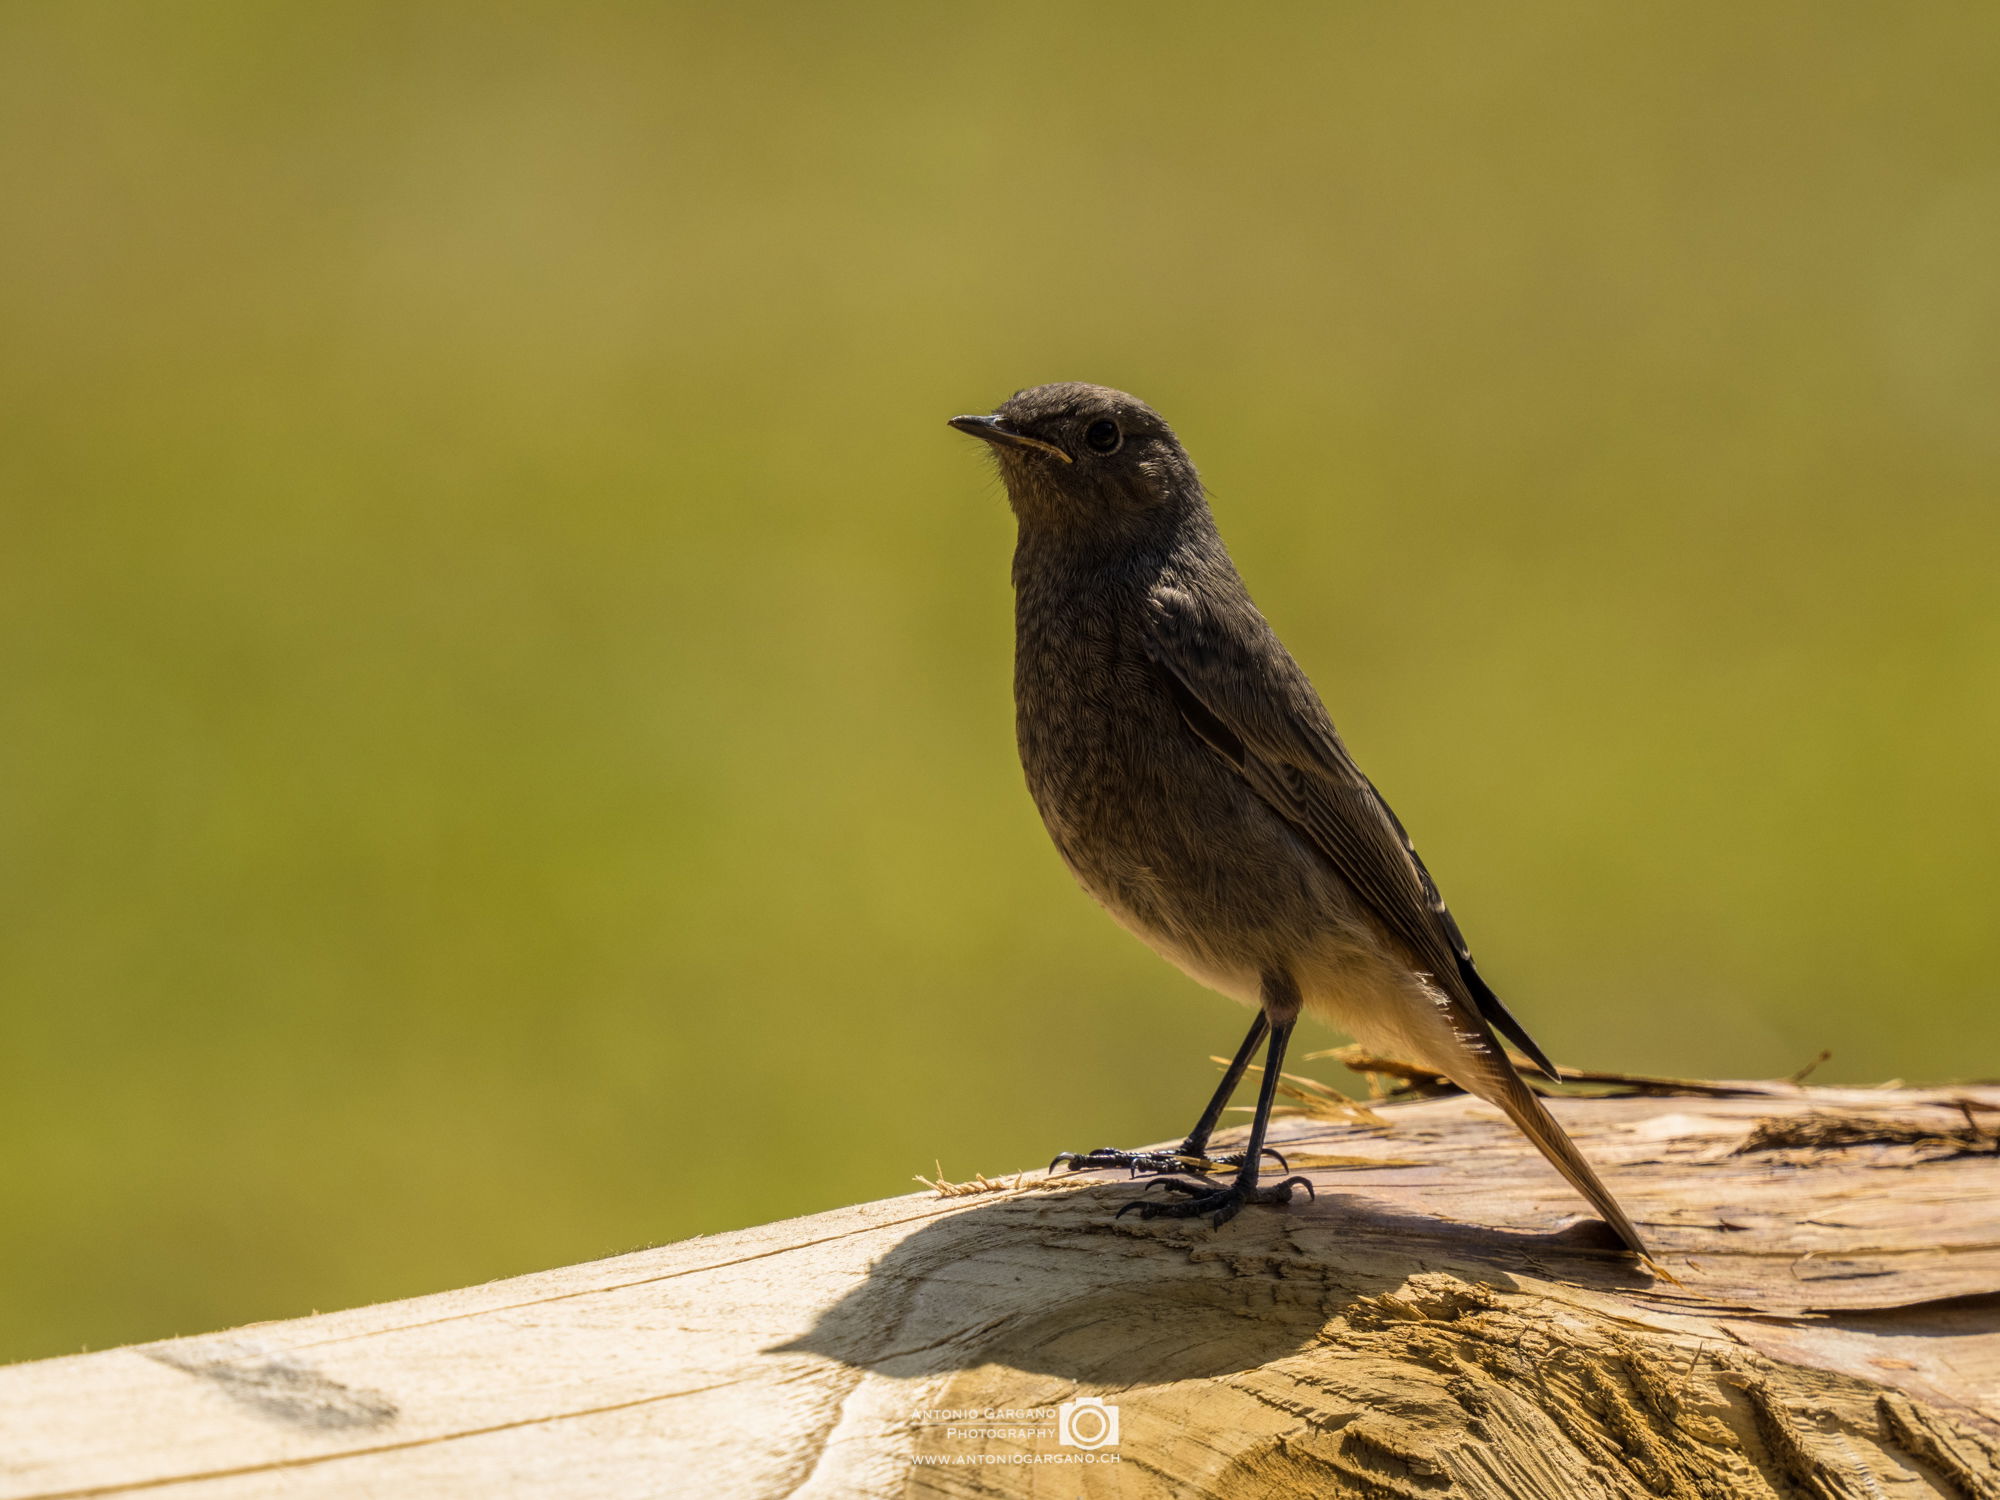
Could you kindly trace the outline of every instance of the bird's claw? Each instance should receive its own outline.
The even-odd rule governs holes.
[[[1186,1172],[1203,1175],[1221,1168],[1242,1168],[1248,1159],[1246,1153],[1234,1153],[1217,1157],[1187,1150],[1185,1145],[1180,1151],[1128,1151],[1103,1146],[1083,1153],[1061,1152],[1049,1163],[1049,1172],[1065,1167],[1071,1173],[1089,1170],[1124,1168],[1132,1175]],[[1288,1160],[1276,1149],[1265,1147],[1259,1153],[1274,1159],[1282,1170],[1289,1170]]]
[[[1214,1164],[1203,1158],[1168,1152],[1125,1151],[1101,1146],[1085,1153],[1066,1152],[1058,1154],[1049,1164],[1051,1173],[1064,1166],[1070,1172],[1123,1168],[1133,1175],[1205,1170]]]
[[[1241,1167],[1247,1162],[1247,1154],[1238,1152],[1210,1159],[1213,1165]],[[1289,1163],[1285,1156],[1274,1148],[1264,1147],[1260,1149],[1260,1157],[1268,1157],[1274,1159],[1282,1170],[1289,1171]]]

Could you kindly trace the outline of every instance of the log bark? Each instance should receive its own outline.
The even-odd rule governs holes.
[[[416,1300],[0,1369],[0,1496],[29,1500],[156,1493],[179,1500],[267,1497],[562,1497],[1333,1496],[1372,1500],[2000,1497],[2000,1088],[1863,1090],[1706,1083],[1699,1093],[1556,1100],[1555,1107],[1660,1249],[1659,1276],[1616,1252],[1562,1184],[1490,1108],[1459,1096],[1377,1106],[1374,1122],[1323,1100],[1276,1131],[1318,1200],[1247,1211],[1228,1226],[1112,1217],[1143,1185],[1095,1175],[1044,1186],[1036,1174],[961,1196],[911,1195]]]

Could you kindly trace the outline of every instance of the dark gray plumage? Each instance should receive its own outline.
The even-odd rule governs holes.
[[[1295,1017],[1307,1008],[1376,1050],[1427,1065],[1504,1110],[1634,1251],[1645,1252],[1636,1229],[1504,1053],[1496,1028],[1549,1072],[1548,1061],[1477,973],[1463,936],[1393,813],[1353,762],[1309,681],[1252,603],[1215,527],[1196,472],[1169,426],[1137,398],[1103,387],[1065,382],[1020,392],[988,417],[955,417],[951,425],[991,442],[1018,522],[1016,699],[1019,746],[1030,790],[1059,852],[1085,888],[1137,936],[1198,980],[1259,1010],[1223,1085],[1178,1153],[1097,1152],[1061,1157],[1073,1166],[1123,1165],[1147,1172],[1195,1172],[1198,1182],[1164,1181],[1183,1201],[1134,1204],[1145,1216],[1206,1214],[1220,1224],[1247,1202],[1285,1201],[1302,1178],[1262,1187],[1259,1170],[1274,1085]],[[1268,1032],[1269,1053],[1249,1147],[1230,1186],[1216,1186],[1200,1164],[1227,1097]]]

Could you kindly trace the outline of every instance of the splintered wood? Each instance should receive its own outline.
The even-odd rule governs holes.
[[[1659,1251],[1662,1278],[1615,1252],[1562,1183],[1492,1109],[1459,1096],[1372,1104],[1373,1122],[1323,1107],[1286,1118],[1274,1141],[1319,1188],[1317,1201],[1247,1211],[1226,1227],[1112,1216],[1146,1184],[1094,1173],[1039,1192],[1040,1173],[948,1184],[929,1192],[395,1304],[0,1370],[0,1498],[39,1500],[158,1491],[179,1500],[357,1496],[649,1500],[665,1497],[1354,1497],[1359,1500],[1674,1500],[2000,1496],[2000,1089],[1864,1090],[1648,1081],[1624,1097],[1552,1101]]]

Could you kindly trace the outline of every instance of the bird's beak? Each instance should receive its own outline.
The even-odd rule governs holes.
[[[997,446],[1010,446],[1031,449],[1045,453],[1066,464],[1072,463],[1071,456],[1053,444],[1014,432],[993,416],[963,415],[949,419],[948,424],[957,430],[982,439]]]

